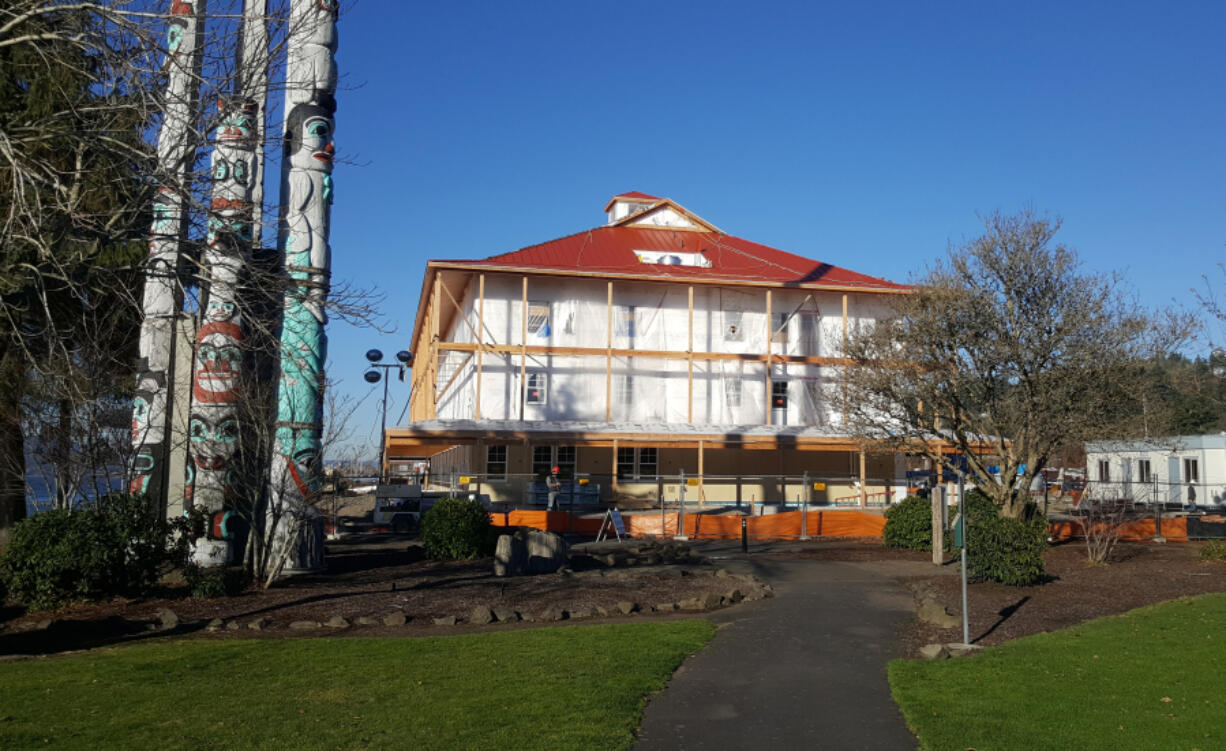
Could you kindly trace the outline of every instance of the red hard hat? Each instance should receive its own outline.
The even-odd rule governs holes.
[[[559,471],[559,467],[557,466],[552,467],[552,473],[558,473]]]

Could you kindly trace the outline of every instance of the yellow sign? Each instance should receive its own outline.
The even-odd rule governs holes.
[[[813,490],[823,491],[827,490],[826,489],[826,483],[822,482],[817,482],[813,483]]]
[[[696,478],[687,478],[686,485],[695,487],[699,485],[699,480]]]
[[[471,483],[471,478],[468,476],[460,476],[458,479],[458,483],[462,485]]]
[[[589,479],[587,478],[580,478],[577,483],[581,486],[585,486],[589,484]]]

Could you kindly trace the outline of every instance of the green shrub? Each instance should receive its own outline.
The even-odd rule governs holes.
[[[187,558],[187,539],[181,522],[168,522],[140,496],[114,494],[101,499],[96,506],[78,509],[46,511],[15,524],[9,547],[0,561],[0,573],[13,599],[33,608],[53,607],[71,602],[95,600],[117,595],[140,595],[148,592],[164,571],[183,565]]]
[[[1201,560],[1211,560],[1226,561],[1226,540],[1211,540],[1203,545],[1200,551],[1199,556]]]
[[[1013,586],[1027,586],[1039,583],[1046,579],[1043,556],[1047,548],[1048,525],[1046,519],[1034,504],[1029,504],[1020,519],[1000,518],[995,504],[978,490],[971,490],[967,495],[968,574],[976,580],[997,582]]]
[[[492,552],[491,524],[488,513],[479,501],[457,498],[445,498],[436,502],[432,508],[424,514],[421,525],[421,536],[427,555],[432,558],[444,560],[479,558]]]
[[[883,533],[884,544],[888,547],[927,551],[931,551],[933,534],[932,521],[932,500],[914,496],[909,496],[901,502],[888,508],[885,513],[886,522]]]
[[[252,580],[245,569],[241,567],[203,567],[190,562],[182,569],[192,598],[201,598],[233,597],[241,593]]]

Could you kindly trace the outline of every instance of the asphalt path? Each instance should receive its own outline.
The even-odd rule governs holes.
[[[734,545],[714,543],[694,546],[734,573],[751,573],[775,587],[775,597],[748,603],[710,615],[720,629],[708,646],[682,664],[663,691],[649,698],[635,751],[683,751],[753,749],[916,749],[917,743],[890,696],[886,675],[887,660],[901,655],[896,636],[899,626],[915,612],[912,594],[873,564],[806,561],[773,554],[786,549],[757,546],[746,556]]]

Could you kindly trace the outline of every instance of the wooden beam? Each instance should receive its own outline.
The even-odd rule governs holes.
[[[440,316],[440,308],[441,276],[436,274],[434,281],[434,288],[432,298],[431,325],[431,352],[429,361],[430,381],[433,397],[429,402],[429,413],[426,419],[431,419],[437,417],[437,407],[439,392],[437,384],[438,368],[438,360],[440,336],[439,326]]]
[[[859,452],[859,466],[860,488],[859,499],[861,508],[867,507],[867,490],[866,485],[867,481],[866,464],[866,453],[862,448]]]
[[[482,419],[481,407],[482,399],[482,374],[484,343],[484,326],[485,276],[483,272],[479,277],[479,298],[477,336],[476,384],[475,419]]]
[[[526,367],[527,349],[526,345],[528,308],[527,294],[528,286],[528,278],[525,274],[522,278],[521,307],[521,342],[519,350],[520,354],[520,377],[518,398],[519,406],[519,419],[524,420],[524,405],[526,394]]]
[[[611,472],[611,476],[610,487],[613,492],[618,492],[618,478],[617,474],[618,458],[618,439],[614,438],[612,441]]]
[[[436,399],[436,404],[444,398],[452,385],[461,373],[463,369],[472,359],[472,355],[470,353],[460,364],[441,390],[439,390]]]
[[[606,404],[605,417],[606,422],[611,421],[611,375],[613,323],[613,286],[611,280],[607,285],[607,325],[606,360],[606,387],[605,400]]]
[[[704,459],[704,454],[705,442],[701,440],[698,443],[698,463],[699,485],[699,501],[700,507],[705,504]]]
[[[693,372],[694,360],[693,353],[694,347],[693,340],[694,328],[693,324],[694,312],[694,286],[689,284],[688,291],[688,343],[687,347],[688,361],[687,396],[687,422],[693,423]]]
[[[559,356],[638,357],[679,360],[688,360],[691,356],[698,361],[776,362],[801,365],[834,366],[852,364],[845,358],[772,354],[768,357],[760,354],[713,352],[688,352],[680,350],[650,350],[615,348],[572,347],[535,345],[530,346],[489,344],[484,347],[485,351],[498,354],[517,354],[524,350],[530,355]],[[475,352],[478,345],[468,342],[441,342],[438,347],[445,351],[456,351]]]
[[[765,400],[766,406],[765,425],[772,425],[772,409],[773,405],[771,375],[771,362],[773,331],[772,310],[772,290],[766,289],[765,308],[766,322],[765,327],[767,335],[766,345],[765,376]]]

